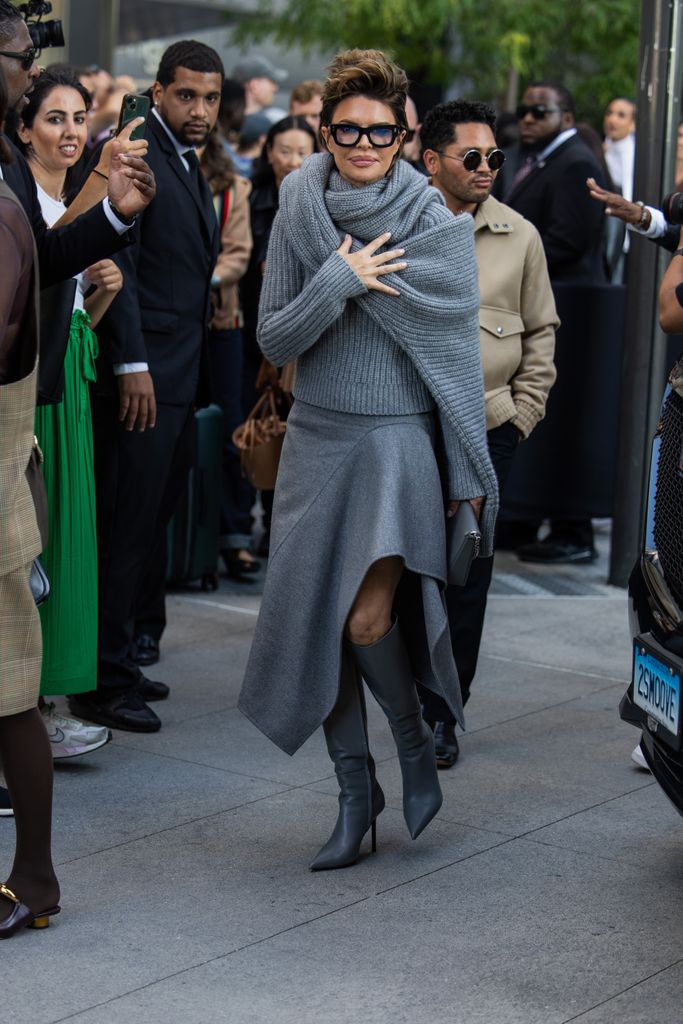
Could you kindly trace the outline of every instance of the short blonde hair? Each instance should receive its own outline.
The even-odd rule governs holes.
[[[333,120],[334,112],[339,103],[352,96],[363,96],[383,102],[392,110],[397,125],[403,130],[408,129],[405,107],[409,84],[406,73],[381,51],[354,49],[342,52],[335,57],[328,68],[328,76],[323,86],[322,99],[321,125],[329,125]]]

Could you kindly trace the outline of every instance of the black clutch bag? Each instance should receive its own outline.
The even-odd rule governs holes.
[[[447,520],[447,578],[450,585],[464,586],[467,580],[472,562],[479,554],[481,543],[481,533],[478,521],[473,508],[469,501],[464,500],[460,503],[457,513]]]
[[[36,606],[42,605],[50,595],[51,587],[46,573],[39,559],[35,558],[32,564],[29,581],[31,592],[35,602]]]

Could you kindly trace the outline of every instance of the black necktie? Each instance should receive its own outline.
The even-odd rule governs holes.
[[[201,195],[200,188],[200,168],[195,149],[188,149],[182,154],[188,165],[188,173],[191,179],[193,187],[197,195]]]
[[[191,187],[207,225],[216,224],[216,219],[213,208],[213,202],[210,189],[201,170],[195,149],[188,149],[182,154],[188,164]]]

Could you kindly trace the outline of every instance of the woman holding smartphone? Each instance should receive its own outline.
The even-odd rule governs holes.
[[[49,504],[49,541],[42,559],[52,586],[51,598],[40,611],[44,646],[41,694],[62,695],[94,690],[97,680],[97,554],[92,430],[90,410],[89,385],[96,379],[95,362],[99,348],[93,330],[122,286],[122,275],[113,260],[105,259],[78,275],[69,335],[64,358],[64,392],[62,402],[37,408],[35,430],[44,454],[44,472]],[[38,79],[21,114],[18,137],[34,177],[44,219],[49,227],[61,220],[67,208],[64,200],[68,170],[78,162],[86,143],[90,94],[68,71],[44,72]],[[53,745],[54,758],[71,757],[96,750],[108,741],[109,731],[59,714],[53,703],[42,706],[48,729],[58,738]]]

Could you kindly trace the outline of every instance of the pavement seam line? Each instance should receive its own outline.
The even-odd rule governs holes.
[[[110,851],[119,849],[137,842],[156,837],[179,828],[213,819],[232,812],[237,811],[271,798],[302,788],[287,786],[279,791],[259,797],[231,807],[212,812],[206,815],[173,824],[152,832],[145,833],[82,855],[65,861],[60,861],[58,866],[70,865],[78,862]]]
[[[361,898],[285,928],[239,947],[196,964],[192,965],[116,996],[111,999],[86,1007],[67,1016],[53,1020],[50,1024],[62,1024],[81,1015],[114,1003],[119,1000],[138,993],[197,969],[225,960],[236,954],[266,943],[295,930],[316,923],[334,915],[360,905],[370,900],[386,894],[411,883],[433,875],[445,869],[467,861],[479,855],[516,841],[516,837],[512,837],[483,850],[474,852],[445,865],[383,890],[372,892]]]
[[[596,804],[579,809],[561,817],[548,822],[533,829],[517,834],[490,829],[486,829],[481,826],[474,825],[468,822],[440,816],[440,820],[466,828],[503,836],[507,836],[512,839],[525,839],[536,832],[560,823],[614,801],[641,791],[655,785],[654,781],[645,782],[642,786],[605,799]],[[539,840],[530,839],[534,843],[551,847],[555,849],[567,849],[552,843],[544,843]]]
[[[285,783],[280,780],[262,776],[251,773],[240,772],[233,768],[224,768],[214,765],[174,755],[142,748],[127,743],[121,745],[121,749],[126,749],[156,757],[176,761],[180,764],[192,765],[196,767],[206,768],[241,778],[252,779],[276,785],[283,785],[293,789],[304,788],[305,784],[293,784]],[[326,776],[322,778],[328,778],[333,776]]]
[[[493,660],[514,664],[543,669],[595,679],[611,681],[615,683],[628,683],[628,678],[607,676],[600,673],[595,673],[584,671],[532,661],[493,654],[482,653],[482,658],[489,658]]]
[[[254,609],[244,608],[202,598],[175,598],[180,602],[188,604],[206,606],[220,609],[226,611],[244,614],[251,616],[259,616],[259,609]]]
[[[583,1011],[579,1014],[570,1018],[565,1019],[561,1024],[570,1024],[575,1021],[579,1021],[588,1014],[599,1008],[608,1004],[621,996],[655,978],[661,974],[683,963],[683,957],[632,984],[604,1000],[597,1003]]]
[[[623,685],[623,681],[618,680],[605,687],[601,687],[586,694],[582,694],[554,704],[550,704],[543,707],[520,714],[476,729],[466,730],[466,735],[473,735],[508,724],[563,707],[587,697],[591,697],[615,689],[617,685]]]
[[[581,814],[597,809],[615,801],[642,791],[655,785],[654,779],[646,782],[642,785],[617,795],[609,797],[597,803],[575,811],[542,825],[529,830],[516,836],[516,838],[525,839],[544,829],[569,820]],[[543,843],[537,840],[530,840],[540,845],[555,846],[555,844],[549,843]]]
[[[376,897],[376,893],[369,894],[346,905],[335,908],[308,920],[302,921],[222,954],[192,965],[120,994],[102,1002],[83,1008],[70,1015],[53,1020],[50,1024],[62,1024],[81,1015],[114,1003],[121,999],[137,994],[155,986],[182,976],[190,972],[218,962],[265,943],[297,929],[315,923],[342,911],[355,907]]]
[[[463,864],[470,860],[503,847],[517,841],[518,837],[513,836],[504,838],[500,843],[496,843],[484,849],[475,851],[453,861],[391,886],[385,889],[379,890],[373,895],[378,896],[382,896],[448,869]]]

